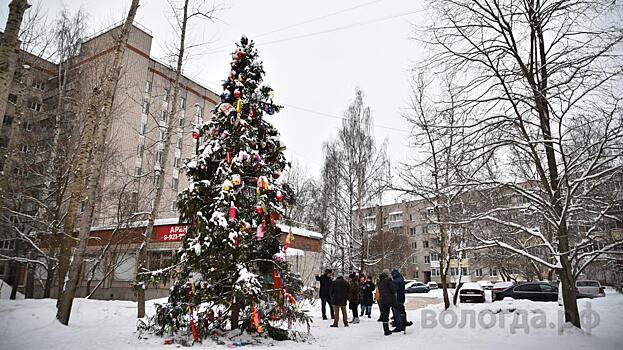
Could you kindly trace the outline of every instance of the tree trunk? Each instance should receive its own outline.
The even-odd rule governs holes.
[[[88,180],[87,193],[85,200],[85,211],[82,216],[80,224],[80,231],[78,237],[78,246],[75,251],[68,273],[68,277],[58,306],[57,317],[62,324],[68,325],[72,306],[77,287],[80,281],[80,274],[87,246],[95,204],[95,196],[98,189],[100,173],[103,165],[104,152],[108,129],[112,115],[112,106],[116,88],[121,72],[123,55],[125,51],[129,35],[139,4],[139,0],[133,0],[119,36],[116,41],[116,46],[111,69],[106,75],[101,89],[96,91],[89,106],[88,114],[94,114],[91,116],[87,115],[87,119],[94,121],[99,113],[101,123],[98,127],[97,139],[94,145],[92,170]],[[98,98],[102,92],[101,111],[92,107],[100,105]]]
[[[24,292],[26,299],[30,299],[34,298],[34,292],[35,270],[35,263],[26,263],[26,278]],[[31,248],[31,252],[28,255],[30,259],[34,259],[34,254]]]
[[[161,201],[165,183],[167,162],[170,151],[171,145],[172,132],[175,127],[175,117],[178,112],[178,101],[180,93],[180,80],[185,50],[185,40],[188,17],[188,8],[189,0],[185,0],[182,13],[179,49],[177,59],[177,63],[170,111],[167,117],[163,150],[160,160],[160,164],[159,175],[152,209],[148,217],[148,223],[143,235],[143,241],[137,254],[136,285],[138,307],[137,308],[137,317],[141,318],[145,316],[145,293],[146,285],[140,282],[139,274],[145,270],[147,266],[147,250],[153,231],[155,221]]]
[[[14,75],[16,67],[19,48],[19,43],[18,39],[21,25],[25,11],[30,7],[26,0],[13,0],[9,5],[9,11],[3,35],[0,41],[0,125],[2,125],[4,116],[6,112],[6,107],[9,91]]]
[[[15,77],[18,81],[19,88],[15,108],[15,114],[8,138],[9,138],[2,170],[2,176],[0,176],[0,198],[8,200],[11,196],[9,186],[13,179],[14,164],[19,145],[22,138],[22,132],[21,128],[24,120],[24,103],[26,100],[26,92],[30,70],[29,68],[24,67],[16,70]]]

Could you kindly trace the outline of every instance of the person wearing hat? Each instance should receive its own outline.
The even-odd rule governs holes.
[[[333,304],[331,298],[331,287],[333,282],[332,277],[333,270],[327,268],[322,276],[315,275],[316,280],[320,282],[319,296],[321,300],[321,307],[323,320],[327,320],[325,304],[328,304],[330,313],[331,319],[334,319],[334,315]]]
[[[334,311],[335,316],[334,321],[331,327],[338,327],[339,319],[339,315],[340,309],[342,313],[344,326],[348,328],[348,321],[346,307],[347,301],[349,296],[350,288],[350,284],[344,279],[343,275],[339,274],[336,279],[331,286],[331,294],[333,299]]]

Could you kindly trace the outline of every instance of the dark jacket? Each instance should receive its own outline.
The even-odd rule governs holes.
[[[332,282],[333,282],[331,278],[325,274],[324,274],[320,276],[316,276],[316,280],[320,282],[319,296],[323,299],[330,299],[331,297],[331,290]]]
[[[374,283],[371,281],[367,281],[362,284],[362,304],[365,306],[372,306],[373,304],[373,294],[376,287]]]
[[[338,306],[346,306],[349,293],[350,286],[348,282],[340,275],[331,285],[331,293],[333,305]]]
[[[398,303],[400,304],[404,304],[405,302],[405,282],[403,277],[399,272],[398,270],[394,269],[391,273],[394,285],[396,292],[396,298]]]
[[[395,287],[391,277],[384,273],[379,276],[379,285],[378,285],[380,296],[380,303],[386,305],[393,307],[397,306],[396,293]]]
[[[359,283],[357,279],[351,279],[350,283],[350,287],[348,301],[352,304],[358,304],[360,301],[360,287]]]

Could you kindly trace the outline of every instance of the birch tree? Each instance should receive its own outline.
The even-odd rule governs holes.
[[[566,321],[580,328],[580,320],[575,295],[574,252],[592,240],[601,225],[611,214],[612,203],[594,192],[620,172],[621,119],[619,106],[622,68],[621,49],[623,34],[620,21],[621,5],[616,2],[601,0],[579,2],[538,0],[520,2],[508,0],[449,0],[431,2],[433,23],[424,28],[424,41],[434,52],[424,65],[433,72],[453,72],[464,77],[460,88],[468,95],[458,103],[472,106],[472,118],[464,126],[465,137],[479,142],[465,143],[467,151],[475,157],[489,157],[487,170],[470,179],[485,187],[493,187],[514,192],[524,203],[497,207],[475,214],[475,218],[504,225],[530,237],[537,244],[548,250],[552,260],[544,260],[511,243],[479,236],[482,247],[498,246],[527,257],[557,272],[561,282]],[[512,220],[502,220],[495,215],[509,210],[523,210],[528,214],[539,215],[545,223],[545,229],[524,226]],[[589,254],[599,255],[618,247],[620,243],[616,240]],[[581,218],[583,229],[576,229],[573,224]]]
[[[389,175],[389,160],[386,153],[387,141],[383,142],[380,146],[376,144],[372,130],[373,124],[370,108],[365,104],[363,91],[356,89],[354,99],[345,113],[341,128],[336,139],[325,146],[324,180],[327,182],[324,189],[326,191],[334,212],[332,229],[325,241],[325,245],[332,245],[330,260],[335,261],[341,261],[342,269],[363,269],[370,261],[366,253],[370,237],[366,234],[362,225],[363,219],[359,216],[362,208],[370,205],[379,199],[381,194],[387,187],[387,182]]]
[[[172,56],[176,58],[175,75],[172,88],[172,96],[166,124],[164,128],[164,139],[162,143],[162,149],[155,192],[152,209],[147,219],[148,223],[143,234],[143,241],[137,253],[136,286],[138,306],[137,318],[145,317],[145,290],[146,286],[139,274],[147,271],[147,248],[154,229],[154,224],[163,194],[165,183],[169,154],[171,150],[171,140],[175,130],[176,120],[180,108],[179,103],[181,92],[180,80],[182,76],[183,65],[187,55],[187,30],[190,20],[195,18],[213,20],[217,7],[209,7],[203,2],[194,2],[190,0],[183,0],[181,6],[176,5],[173,1],[169,2],[175,18],[175,30],[179,37],[179,42]]]
[[[19,48],[19,42],[18,40],[24,14],[30,6],[26,0],[12,0],[9,5],[9,12],[3,35],[0,39],[0,121],[3,122],[6,108],[6,104],[8,99],[9,89],[12,83],[17,63],[17,59]],[[3,182],[2,186],[6,185]]]
[[[104,145],[108,136],[108,129],[112,116],[111,111],[116,88],[121,73],[123,56],[135,16],[139,6],[139,0],[132,0],[127,16],[116,41],[112,64],[100,86],[95,87],[90,98],[89,107],[87,111],[85,130],[87,134],[82,142],[79,161],[77,167],[76,175],[73,180],[72,191],[68,213],[65,222],[64,231],[67,238],[63,240],[65,252],[65,256],[69,256],[70,240],[73,231],[76,214],[77,200],[82,192],[82,185],[85,178],[86,163],[91,147],[93,153],[93,157],[86,186],[85,209],[81,219],[77,246],[73,255],[67,271],[67,280],[63,275],[59,282],[64,281],[63,291],[59,298],[57,318],[63,325],[68,325],[73,301],[77,286],[81,278],[80,273],[90,232],[90,227],[93,216],[95,196],[97,192],[104,153]],[[92,141],[93,129],[97,129],[97,137]],[[99,125],[95,125],[97,120]]]

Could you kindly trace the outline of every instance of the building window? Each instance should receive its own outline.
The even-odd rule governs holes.
[[[491,277],[494,277],[498,275],[497,269],[490,269],[490,273],[489,273]]]
[[[144,152],[144,146],[143,144],[139,144],[137,148],[137,155],[141,157],[143,156]]]
[[[140,166],[136,166],[135,169],[135,176],[141,176],[141,168]]]
[[[186,101],[185,97],[180,97],[180,99],[179,106],[181,111],[185,110],[186,106]]]
[[[177,190],[178,189],[179,179],[175,177],[173,177],[171,183],[171,187],[173,190]]]
[[[431,252],[431,260],[434,261],[438,261],[439,259],[439,257],[437,253],[435,252]]]
[[[417,249],[417,244],[416,242],[412,242],[411,244],[411,248],[413,249]]]
[[[435,268],[436,269],[431,269],[431,276],[440,276],[440,270]]]
[[[34,111],[38,112],[41,111],[42,104],[37,101],[31,101],[29,105],[29,108]]]
[[[157,169],[154,173],[153,181],[154,185],[158,185],[159,183],[160,177],[160,173]],[[152,204],[152,210],[153,208],[153,202]]]
[[[203,107],[198,105],[197,103],[196,108],[196,117],[199,119],[203,118]]]
[[[402,212],[392,212],[394,213],[389,213],[388,218],[388,224],[390,228],[395,227],[401,227],[402,225]]]
[[[40,90],[44,90],[45,86],[43,82],[39,80],[33,80],[31,85],[32,87]]]
[[[12,125],[13,121],[13,117],[11,116],[5,115],[3,121],[3,126],[11,127],[10,126]]]
[[[416,234],[416,227],[411,227],[410,229],[409,227],[409,232],[410,236],[415,236]]]
[[[475,270],[475,276],[478,277],[482,277],[482,270],[483,269],[479,268]]]
[[[162,164],[162,151],[157,151],[156,156],[156,161],[158,165]]]
[[[86,203],[84,202],[86,201],[81,201],[79,205],[79,212],[82,213],[84,212]]]
[[[434,214],[434,208],[427,208],[427,215],[428,217],[432,217]]]
[[[167,111],[165,110],[161,110],[160,115],[160,119],[161,121],[165,121],[166,123],[167,117]]]
[[[180,167],[180,158],[176,156],[174,159],[174,163],[173,165],[175,169],[176,167],[176,169]]]
[[[152,85],[151,81],[146,81],[145,86],[144,94],[145,92],[145,94],[149,94],[151,93]]]
[[[113,274],[114,280],[119,281],[133,281],[135,277],[136,259],[134,255],[130,254],[126,254],[122,255],[118,255],[115,260],[115,268]]]
[[[26,176],[26,171],[23,169],[19,167],[14,167],[13,170],[13,174],[17,176]]]
[[[9,94],[8,97],[8,101],[14,104],[17,104],[17,95],[13,94]]]
[[[364,218],[364,227],[366,231],[374,231],[376,228],[376,217],[374,216],[368,216]]]
[[[163,102],[168,102],[170,91],[168,88],[165,88],[163,94]]]
[[[29,152],[31,148],[30,145],[26,144],[21,144],[19,147],[19,151],[23,153],[25,153]]]
[[[182,147],[182,137],[183,136],[179,135],[177,137],[176,143],[176,147],[179,149],[183,148]]]
[[[146,134],[146,123],[142,122],[141,123],[139,131],[139,135],[143,136],[144,135]]]
[[[430,257],[431,256],[427,255],[425,256],[424,257],[424,262],[428,264],[430,263]]]
[[[26,131],[32,131],[33,129],[33,124],[29,121],[25,121],[23,125],[23,129]]]
[[[5,240],[0,240],[0,249],[3,250],[14,250],[15,246],[15,241],[12,239],[3,239]]]
[[[148,99],[146,98],[143,99],[142,108],[142,113],[146,115],[150,114],[149,113],[150,107],[150,103]]]
[[[423,241],[423,247],[425,248],[429,248],[429,242],[427,241]]]
[[[184,117],[180,116],[178,126],[180,128],[184,128],[185,124],[185,120]]]
[[[469,275],[469,272],[467,267],[462,267],[462,275],[466,276]]]

